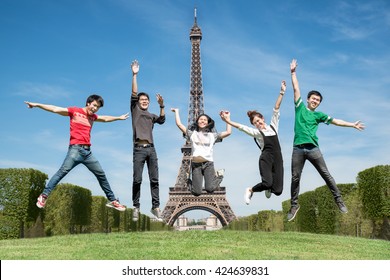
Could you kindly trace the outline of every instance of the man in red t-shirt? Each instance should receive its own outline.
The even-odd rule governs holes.
[[[38,198],[36,205],[40,208],[44,208],[46,203],[47,198],[63,177],[64,177],[75,167],[82,162],[96,177],[109,202],[105,205],[120,211],[125,211],[126,207],[120,204],[118,200],[116,199],[104,172],[98,160],[93,155],[91,149],[90,133],[94,121],[101,122],[110,122],[120,120],[125,120],[129,117],[129,113],[119,116],[105,116],[97,115],[96,112],[104,105],[104,101],[102,97],[98,95],[90,95],[87,99],[86,104],[84,108],[74,107],[65,108],[56,106],[25,101],[29,108],[37,107],[47,111],[61,115],[70,117],[70,143],[67,155],[61,167],[49,181],[42,193]]]

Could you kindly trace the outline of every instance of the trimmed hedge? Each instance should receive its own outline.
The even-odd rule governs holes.
[[[45,230],[47,235],[71,234],[87,232],[88,226],[91,222],[92,200],[91,191],[82,187],[70,184],[59,184],[50,195],[47,200],[45,210]]]
[[[19,169],[12,168],[8,169],[0,169],[0,219],[1,223],[0,228],[0,239],[13,238],[21,238],[25,237],[25,230],[32,226],[39,215],[39,210],[35,205],[36,199],[44,188],[48,176],[40,171],[32,169]]]
[[[365,216],[372,221],[373,227],[372,237],[390,240],[390,221],[389,223],[390,215],[390,165],[382,165],[367,169],[358,173],[358,177],[357,179],[359,192],[359,196],[362,202],[363,207],[362,208]]]

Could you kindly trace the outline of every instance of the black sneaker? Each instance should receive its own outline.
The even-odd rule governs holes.
[[[287,216],[287,220],[290,221],[291,221],[295,218],[298,211],[299,211],[300,207],[299,205],[294,205],[296,206],[292,206],[289,211]]]
[[[348,213],[348,210],[344,202],[343,201],[340,201],[336,202],[336,203],[341,213]]]

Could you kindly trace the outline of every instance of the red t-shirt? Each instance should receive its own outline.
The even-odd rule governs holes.
[[[89,116],[82,108],[76,107],[68,107],[68,114],[70,118],[70,145],[79,144],[87,145],[91,145],[90,138],[90,133],[92,128],[93,122],[99,117],[95,114]]]

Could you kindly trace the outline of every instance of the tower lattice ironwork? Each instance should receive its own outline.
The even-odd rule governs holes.
[[[183,156],[176,182],[174,187],[169,188],[169,196],[168,201],[162,213],[163,218],[169,225],[173,225],[176,220],[183,214],[188,211],[195,210],[204,210],[211,213],[217,217],[223,226],[226,225],[236,218],[226,198],[226,188],[221,186],[215,190],[213,194],[210,194],[205,191],[199,196],[192,195],[188,188],[186,183],[191,161],[191,145],[187,140],[181,148]],[[194,23],[190,32],[190,39],[192,47],[191,54],[190,89],[190,96],[188,116],[188,125],[194,123],[199,115],[204,113],[201,58],[200,44],[202,37],[202,33],[200,28],[197,23],[196,9],[195,8],[194,19]]]

